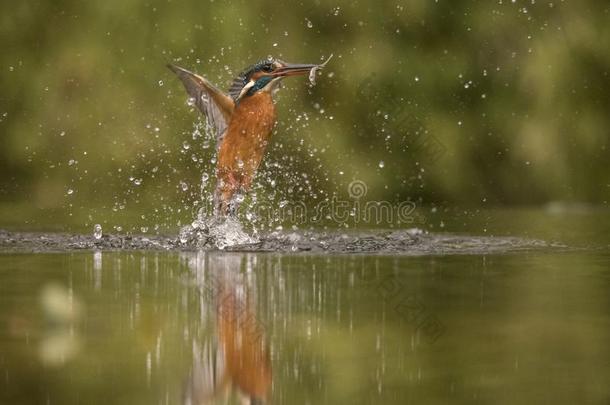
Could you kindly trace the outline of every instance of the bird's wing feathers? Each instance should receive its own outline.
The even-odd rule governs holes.
[[[238,99],[240,94],[246,83],[245,75],[241,74],[235,78],[230,88],[229,89],[229,95],[233,98],[231,99],[236,100]]]
[[[198,109],[206,116],[208,124],[214,128],[216,132],[217,143],[216,147],[218,148],[223,137],[233,112],[235,105],[233,99],[217,88],[206,79],[198,75],[180,67],[168,63],[168,68],[178,75],[183,84],[188,94],[193,100]]]

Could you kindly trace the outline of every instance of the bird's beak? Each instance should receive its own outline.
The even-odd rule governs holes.
[[[311,69],[315,68],[320,65],[312,64],[292,64],[286,63],[281,67],[275,70],[273,73],[274,76],[279,76],[283,77],[308,74],[311,70]]]
[[[333,56],[332,54],[324,63],[320,64],[295,64],[285,63],[279,68],[274,71],[272,75],[283,77],[308,74],[314,69],[318,70],[323,68]]]

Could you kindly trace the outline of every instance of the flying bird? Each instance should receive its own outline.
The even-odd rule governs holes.
[[[173,64],[167,66],[180,78],[189,96],[189,102],[197,107],[205,116],[216,135],[217,164],[216,169],[216,186],[214,194],[214,213],[218,216],[235,215],[242,199],[237,197],[248,192],[256,172],[261,162],[277,118],[273,94],[285,77],[309,74],[310,82],[314,82],[316,71],[323,68],[331,57],[321,64],[293,64],[270,58],[258,62],[250,66],[237,76],[226,94],[203,77]]]

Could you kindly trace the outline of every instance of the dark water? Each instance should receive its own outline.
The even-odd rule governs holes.
[[[427,240],[412,241],[411,248],[437,246],[415,255],[336,252],[323,251],[233,252],[91,250],[36,253],[15,249],[0,254],[0,404],[109,404],[245,403],[249,400],[278,404],[533,403],[608,403],[610,399],[610,296],[610,253],[604,243],[575,248],[511,238],[481,238],[429,235]],[[396,233],[382,233],[393,242]]]

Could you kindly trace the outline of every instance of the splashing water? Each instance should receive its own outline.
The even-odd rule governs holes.
[[[453,235],[449,234],[431,234],[419,229],[413,229],[390,231],[330,231],[326,232],[306,231],[276,231],[254,237],[247,234],[235,219],[210,218],[206,220],[198,220],[182,229],[178,240],[173,236],[149,235],[145,236],[117,235],[108,234],[98,240],[89,235],[51,234],[0,231],[0,252],[55,252],[93,250],[97,252],[108,250],[164,250],[223,249],[229,251],[256,252],[327,254],[367,254],[423,256],[508,254],[538,251],[576,251],[580,249],[557,243],[551,243],[540,240],[514,237]]]
[[[102,231],[102,227],[100,224],[96,224],[94,227],[93,235],[96,240],[97,240],[101,239],[103,235]]]
[[[259,241],[257,237],[248,234],[237,218],[229,216],[223,217],[214,215],[207,217],[201,209],[197,218],[189,225],[185,226],[180,230],[179,239],[180,244],[184,247],[191,247],[201,249],[224,249],[228,247],[253,244]]]

